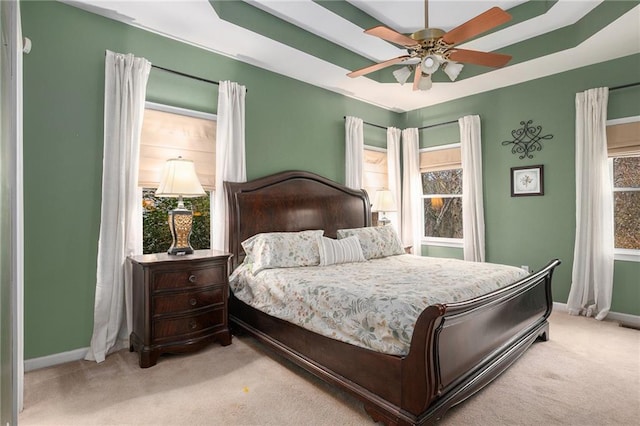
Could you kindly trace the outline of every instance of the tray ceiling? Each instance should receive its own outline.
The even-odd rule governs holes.
[[[499,69],[467,65],[454,83],[434,74],[434,86],[428,91],[412,91],[411,84],[399,85],[393,77],[391,67],[354,79],[345,76],[349,71],[405,54],[407,50],[364,33],[363,29],[382,24],[403,33],[411,33],[424,27],[424,0],[355,0],[343,1],[281,0],[215,1],[200,0],[150,1],[78,0],[63,2],[91,12],[182,41],[317,86],[395,111],[407,111],[640,52],[640,5],[638,1],[586,0],[526,1],[520,0],[478,1],[429,0],[429,26],[449,30],[494,6],[507,10],[513,17],[512,21],[458,46],[467,49],[498,52],[514,56],[508,65]]]

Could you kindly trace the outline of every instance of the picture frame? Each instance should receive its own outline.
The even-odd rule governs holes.
[[[544,195],[544,165],[533,165],[533,166],[511,167],[511,197],[528,196],[540,196]]]

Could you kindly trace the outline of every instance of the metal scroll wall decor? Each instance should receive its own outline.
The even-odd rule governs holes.
[[[520,121],[521,128],[510,131],[514,140],[510,141],[503,141],[501,145],[513,145],[511,152],[514,154],[520,154],[519,159],[529,158],[529,159],[533,158],[532,152],[541,151],[542,149],[541,139],[552,139],[553,135],[549,134],[549,135],[540,136],[542,130],[542,126],[532,126],[532,120]]]

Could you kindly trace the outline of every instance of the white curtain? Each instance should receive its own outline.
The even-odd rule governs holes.
[[[576,94],[576,230],[572,276],[572,283],[567,304],[569,314],[576,315],[594,316],[600,321],[607,316],[610,308],[613,284],[614,249],[613,208],[612,188],[609,177],[606,132],[606,122],[608,95],[608,88],[595,88]]]
[[[228,208],[226,194],[224,190],[224,181],[239,182],[246,182],[245,141],[245,102],[246,88],[238,83],[227,81],[220,81],[217,114],[216,157],[214,208],[212,226],[212,239],[211,248],[224,251],[229,251],[228,226]]]
[[[421,238],[423,233],[421,229],[422,202],[421,199],[422,192],[421,177],[419,163],[419,137],[417,128],[410,128],[402,131],[403,160],[403,181],[402,204],[402,228],[401,233],[403,244],[412,246],[412,254],[421,255]]]
[[[362,188],[363,162],[364,139],[363,130],[363,120],[357,117],[347,116],[345,120],[345,185],[350,188],[358,190]]]
[[[463,176],[463,194],[462,198],[463,218],[463,247],[464,259],[470,261],[485,262],[485,234],[483,204],[483,187],[481,135],[480,117],[476,115],[463,117],[459,119]]]
[[[109,353],[128,346],[131,327],[131,276],[127,256],[142,253],[142,231],[141,192],[138,186],[138,178],[140,138],[145,102],[146,87],[151,65],[146,59],[107,51],[105,58],[104,137],[101,218],[98,248],[93,334],[86,359],[102,362]]]
[[[400,152],[401,130],[390,126],[387,130],[387,153],[388,175],[388,186],[394,198],[397,207],[396,216],[396,220],[391,222],[396,229],[399,235],[401,235],[402,225],[402,208],[401,204],[402,194],[402,187],[400,161]]]

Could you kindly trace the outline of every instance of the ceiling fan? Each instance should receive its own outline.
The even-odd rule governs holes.
[[[408,36],[382,25],[365,30],[366,33],[407,48],[407,54],[350,72],[348,76],[354,78],[400,63],[414,59],[419,59],[417,63],[393,71],[394,77],[403,85],[413,72],[413,90],[428,90],[432,86],[431,75],[442,66],[443,70],[453,82],[463,68],[463,63],[467,63],[497,68],[503,66],[509,62],[512,56],[490,52],[484,52],[457,48],[456,45],[507,22],[511,19],[511,15],[499,7],[494,7],[473,18],[459,26],[447,32],[437,28],[428,28],[428,0],[425,0],[425,29],[420,30]]]

